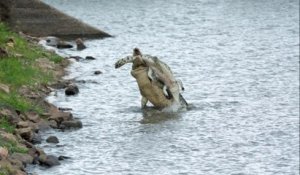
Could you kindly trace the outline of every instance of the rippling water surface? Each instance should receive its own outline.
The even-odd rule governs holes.
[[[68,69],[69,74],[65,78],[74,78],[87,81],[79,84],[80,92],[77,96],[66,97],[62,91],[58,91],[57,96],[50,96],[48,100],[60,107],[72,108],[74,116],[82,121],[84,126],[82,129],[62,132],[50,131],[43,136],[56,135],[60,140],[59,147],[45,143],[41,145],[47,153],[72,157],[59,166],[48,169],[37,167],[32,170],[40,174],[63,174],[90,175],[99,174],[112,175],[125,174],[144,175],[157,174],[161,175],[222,174],[227,175],[232,174],[262,174],[266,175],[283,174],[295,175],[299,173],[299,20],[299,0],[259,0],[243,1],[191,0],[187,1],[175,0],[109,0],[44,0],[48,3],[65,12],[105,31],[116,37],[106,39],[85,41],[88,49],[83,51],[63,50],[60,54],[85,56],[92,55],[98,60],[74,62]],[[117,59],[131,54],[133,47],[138,47],[145,53],[158,56],[172,68],[178,78],[182,80],[186,90],[183,95],[191,105],[192,109],[174,114],[165,114],[154,111],[141,111],[140,106],[140,97],[136,83],[130,74],[131,64],[116,70],[113,65]],[[100,70],[104,73],[96,76],[92,73],[96,70]]]

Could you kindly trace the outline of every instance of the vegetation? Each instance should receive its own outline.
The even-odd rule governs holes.
[[[25,40],[26,39],[15,33],[10,31],[6,25],[0,22],[0,85],[4,85],[9,87],[9,92],[0,89],[0,130],[9,133],[14,133],[15,129],[15,126],[11,124],[3,114],[1,114],[1,109],[7,107],[18,111],[22,113],[33,110],[41,114],[41,108],[35,105],[32,100],[29,100],[21,94],[20,89],[25,87],[35,92],[42,85],[51,83],[54,79],[53,72],[39,67],[36,59],[45,58],[55,63],[59,63],[63,61],[63,58],[53,53],[51,53],[36,45]],[[13,140],[8,140],[0,135],[0,147],[5,147],[10,154],[15,152],[20,153],[27,153],[28,149],[22,146]],[[0,166],[0,175],[12,174],[9,167]]]
[[[18,93],[18,89],[23,86],[25,86],[31,89],[36,89],[38,85],[42,84],[46,84],[52,81],[53,77],[51,73],[35,65],[37,64],[36,59],[43,58],[47,58],[53,62],[58,63],[62,61],[61,57],[53,53],[47,52],[42,48],[28,42],[17,34],[10,31],[6,25],[0,22],[0,47],[7,51],[7,55],[0,57],[0,83],[10,86],[10,93],[7,93],[0,91],[0,106],[9,106],[23,112],[30,110],[39,110],[33,104],[23,97]]]

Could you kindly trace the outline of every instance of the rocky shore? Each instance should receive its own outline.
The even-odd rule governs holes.
[[[58,56],[51,52],[45,50],[25,36],[21,36],[11,32],[0,22],[0,33],[3,32],[0,36],[0,129],[0,175],[26,175],[25,167],[29,164],[37,164],[41,166],[49,167],[59,165],[61,161],[67,158],[65,155],[49,155],[36,145],[44,141],[55,144],[60,140],[54,136],[47,138],[41,138],[40,132],[51,129],[59,130],[63,130],[71,128],[82,128],[82,123],[74,118],[71,112],[67,109],[60,108],[48,103],[44,98],[56,88],[67,88],[73,83],[69,81],[62,81],[61,78],[64,74],[64,68],[69,65],[69,61]],[[23,67],[30,65],[27,71],[22,72],[20,77],[14,74],[6,76],[12,68],[6,66],[10,64],[19,64]],[[51,75],[50,81],[44,81]],[[29,79],[21,81],[24,77]]]

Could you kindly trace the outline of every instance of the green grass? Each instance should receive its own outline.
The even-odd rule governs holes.
[[[18,90],[21,86],[25,86],[33,91],[37,90],[39,85],[51,83],[54,79],[53,72],[41,68],[37,66],[36,60],[40,58],[46,58],[55,63],[59,63],[63,61],[63,58],[53,53],[47,51],[41,47],[26,41],[26,40],[10,30],[6,25],[0,22],[0,47],[6,49],[8,55],[0,58],[0,83],[5,84],[9,86],[11,91],[8,95],[0,90],[0,106],[9,106],[23,112],[30,110],[34,110],[38,112],[41,112],[40,108],[36,107],[27,99],[19,94]],[[11,37],[14,41],[13,47],[8,46],[7,42]]]
[[[18,146],[17,142],[16,142],[12,140],[7,140],[1,137],[3,136],[0,136],[0,137],[0,147],[4,147],[8,150],[10,154],[15,153],[28,153],[28,148],[24,147],[22,147]]]
[[[0,129],[2,129],[6,131],[6,132],[13,133],[15,129],[15,126],[14,126],[10,124],[5,116],[0,116]]]

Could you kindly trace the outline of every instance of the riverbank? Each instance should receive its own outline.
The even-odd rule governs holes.
[[[26,164],[37,164],[48,167],[60,164],[59,160],[66,158],[62,155],[48,155],[41,149],[34,145],[46,140],[46,138],[41,138],[40,132],[50,129],[65,129],[69,127],[81,127],[81,122],[74,120],[71,112],[65,112],[53,105],[45,101],[45,97],[57,87],[64,87],[60,80],[64,73],[64,69],[69,63],[69,61],[50,51],[48,51],[37,45],[35,41],[30,38],[11,32],[9,28],[0,22],[0,175],[18,174],[19,175],[26,174],[25,170]]]

